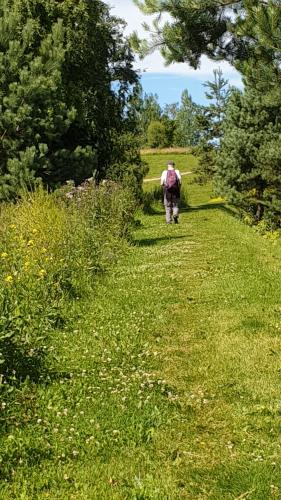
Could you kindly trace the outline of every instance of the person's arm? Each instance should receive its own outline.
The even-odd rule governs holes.
[[[166,171],[163,171],[161,177],[160,185],[163,186],[165,185],[166,179]]]

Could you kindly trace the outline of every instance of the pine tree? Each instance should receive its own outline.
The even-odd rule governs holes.
[[[181,103],[175,119],[175,124],[174,141],[175,145],[183,147],[188,147],[193,146],[197,144],[199,140],[199,135],[197,125],[197,117],[200,110],[200,106],[193,102],[192,98],[189,94],[187,90],[184,90],[181,97]]]
[[[227,197],[229,201],[243,207],[253,215],[253,220],[258,221],[264,216],[272,222],[280,220],[281,210],[281,163],[280,159],[281,145],[281,121],[280,102],[266,104],[262,95],[253,88],[246,88],[244,95],[236,91],[231,97],[224,126],[224,136],[219,157],[216,179],[216,183],[220,193]]]
[[[256,41],[254,46],[247,60],[239,63],[244,75],[245,90],[244,94],[236,93],[230,101],[230,105],[225,123],[221,154],[219,160],[217,182],[221,190],[228,198],[252,213],[254,220],[259,221],[263,215],[270,223],[280,225],[281,205],[281,97],[281,83],[280,72],[281,50],[281,17],[280,8],[275,1],[267,5],[250,2],[248,7],[249,15],[241,27],[241,34],[252,33]]]
[[[216,69],[213,71],[214,81],[208,81],[203,84],[206,88],[205,96],[210,102],[209,106],[205,107],[205,117],[208,124],[208,127],[206,131],[206,139],[219,143],[219,141],[222,135],[222,127],[227,104],[231,91],[228,84],[228,80],[224,79],[221,69]]]
[[[151,94],[144,93],[146,94],[140,96],[140,101],[138,109],[138,118],[142,145],[147,145],[147,134],[149,125],[153,121],[160,121],[162,112],[161,107],[159,103],[157,94]]]
[[[228,80],[224,79],[221,69],[213,70],[214,80],[205,82],[204,85],[206,88],[205,96],[210,102],[209,106],[205,106],[201,108],[201,113],[197,115],[196,125],[199,131],[200,140],[196,152],[199,157],[198,165],[196,169],[196,182],[203,184],[211,180],[215,173],[216,167],[217,155],[220,145],[221,138],[223,134],[223,123],[231,90],[228,85]]]
[[[257,4],[257,0],[224,1],[210,0],[165,0],[134,0],[144,14],[155,16],[151,27],[147,23],[146,27],[150,34],[150,38],[140,41],[136,33],[132,38],[132,43],[142,56],[156,49],[160,50],[167,63],[178,62],[187,62],[194,68],[199,68],[201,56],[205,55],[216,60],[225,59],[232,63],[238,59],[245,58],[252,41],[249,36],[238,36],[237,32],[244,20],[248,5]],[[168,18],[163,14],[168,14]]]
[[[135,167],[142,168],[137,143],[137,116],[134,106],[134,93],[139,80],[132,67],[133,57],[127,41],[123,39],[121,21],[110,15],[108,6],[99,0],[70,0],[66,2],[54,2],[50,0],[0,0],[0,65],[1,69],[0,100],[1,111],[0,124],[0,182],[3,186],[3,197],[17,191],[16,186],[25,183],[31,185],[36,177],[41,177],[46,185],[53,187],[70,178],[79,183],[95,171],[99,179],[105,177],[112,165],[126,164],[126,168],[130,168],[127,161],[129,156]],[[130,139],[127,146],[122,138],[128,135]]]
[[[34,42],[34,35],[37,29],[36,22],[28,18],[20,33],[20,40],[18,30],[19,16],[16,3],[11,9],[8,2],[0,1],[0,61],[1,81],[0,104],[0,198],[8,198],[14,195],[24,186],[32,185],[36,177],[41,177],[46,180],[53,177],[57,169],[55,157],[63,153],[62,139],[75,118],[75,109],[67,107],[64,99],[62,85],[61,70],[65,57],[65,49],[63,41],[64,34],[61,20],[53,24],[50,33],[43,38],[35,50],[30,48]]]

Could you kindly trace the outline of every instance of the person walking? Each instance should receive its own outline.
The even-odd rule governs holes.
[[[179,170],[175,169],[175,164],[172,160],[167,163],[167,169],[162,172],[161,179],[161,186],[163,186],[164,192],[164,203],[166,214],[166,223],[171,224],[173,219],[176,224],[178,223],[179,213],[180,192],[181,182],[181,175]]]

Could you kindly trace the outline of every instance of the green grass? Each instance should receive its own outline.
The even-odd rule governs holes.
[[[170,160],[175,160],[176,168],[183,172],[191,171],[194,167],[197,160],[190,153],[180,154],[176,154],[174,157],[172,153],[168,154],[160,154],[158,155],[154,154],[150,154],[142,155],[143,160],[149,164],[149,172],[147,178],[160,177],[162,172],[167,166],[167,162]]]
[[[182,212],[179,226],[165,226],[163,210],[158,206],[155,215],[141,215],[141,226],[135,232],[135,243],[106,278],[101,278],[92,297],[77,302],[73,315],[73,327],[54,339],[53,346],[57,356],[57,370],[36,389],[28,384],[20,396],[21,409],[16,419],[10,414],[10,427],[2,437],[2,481],[1,498],[38,499],[207,499],[219,500],[245,498],[253,500],[281,498],[280,443],[281,420],[280,379],[281,364],[280,241],[268,241],[237,220],[226,205],[210,202],[210,189],[192,184],[189,176],[183,180],[191,208]],[[162,159],[154,168],[162,169]]]

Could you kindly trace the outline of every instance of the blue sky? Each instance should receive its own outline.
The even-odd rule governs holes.
[[[227,62],[215,63],[203,56],[200,68],[195,71],[186,64],[173,64],[166,67],[162,58],[158,51],[140,61],[137,57],[135,66],[141,73],[141,80],[144,91],[148,93],[157,93],[161,106],[167,103],[179,102],[183,90],[187,89],[192,96],[194,101],[202,104],[206,102],[204,95],[205,90],[202,84],[204,81],[213,79],[213,70],[220,67],[223,72],[223,76],[228,79],[230,84],[241,87],[241,79],[239,73],[232,68]],[[112,9],[113,14],[125,20],[127,24],[125,35],[128,35],[135,30],[141,35],[147,36],[143,29],[142,24],[144,21],[149,23],[150,17],[142,15],[138,8],[134,5],[133,0],[106,0]]]

